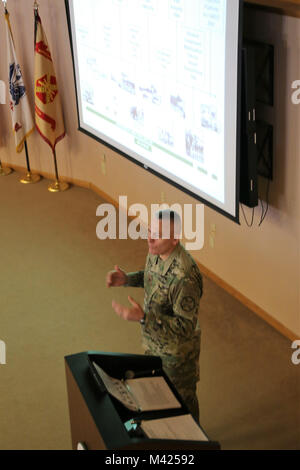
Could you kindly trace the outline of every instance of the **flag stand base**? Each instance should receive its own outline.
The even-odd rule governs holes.
[[[40,181],[40,175],[36,174],[32,174],[31,172],[27,172],[26,176],[20,178],[19,181],[20,183],[27,184],[33,184],[39,181]]]
[[[65,182],[59,182],[57,179],[57,181],[53,183],[48,186],[48,191],[53,192],[61,192],[66,190],[69,188],[69,184]]]
[[[4,167],[4,169],[1,165],[0,167],[0,176],[6,176],[12,173],[13,170],[12,169],[8,167]]]

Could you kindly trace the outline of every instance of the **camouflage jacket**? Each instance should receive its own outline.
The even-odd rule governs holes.
[[[202,276],[194,260],[181,244],[178,244],[169,257],[164,261],[157,255],[148,254],[144,271],[140,271],[128,274],[128,286],[144,287],[145,291],[144,304],[145,322],[142,327],[143,345],[147,353],[158,355],[166,359],[169,365],[174,359],[174,368],[189,361],[198,362],[200,349],[200,331],[198,323],[198,314],[199,302],[202,295]]]

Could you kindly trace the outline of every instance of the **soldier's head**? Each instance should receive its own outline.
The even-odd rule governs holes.
[[[164,260],[168,258],[179,242],[181,234],[181,219],[177,212],[167,209],[161,210],[156,213],[151,221],[151,225],[148,229],[148,245],[150,254],[159,255]]]

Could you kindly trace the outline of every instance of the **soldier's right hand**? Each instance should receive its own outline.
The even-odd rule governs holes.
[[[106,286],[109,287],[117,287],[122,286],[127,283],[127,274],[116,265],[114,271],[111,271],[107,274],[106,279]]]

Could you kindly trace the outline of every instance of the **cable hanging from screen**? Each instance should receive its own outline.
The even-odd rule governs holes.
[[[261,219],[258,225],[259,226],[261,225],[265,218],[269,208],[269,194],[270,184],[270,180],[269,178],[267,183],[266,198],[266,210],[263,205],[262,199],[260,199],[261,207],[262,211],[261,215]]]
[[[261,215],[260,220],[258,224],[258,227],[260,227],[264,220],[268,212],[269,206],[269,197],[270,183],[270,179],[268,179],[266,193],[266,206],[265,208],[261,197],[259,200],[261,207]],[[252,227],[253,225],[254,219],[255,207],[252,208],[252,213],[251,222],[249,223],[246,216],[244,209],[244,207],[242,203],[240,203],[240,205],[243,215],[245,221],[248,227]]]
[[[243,204],[241,203],[240,202],[240,207],[241,207],[244,218],[246,223],[248,227],[252,227],[253,225],[254,218],[254,214],[255,208],[252,208],[252,215],[251,222],[249,223],[246,217],[244,210]]]

